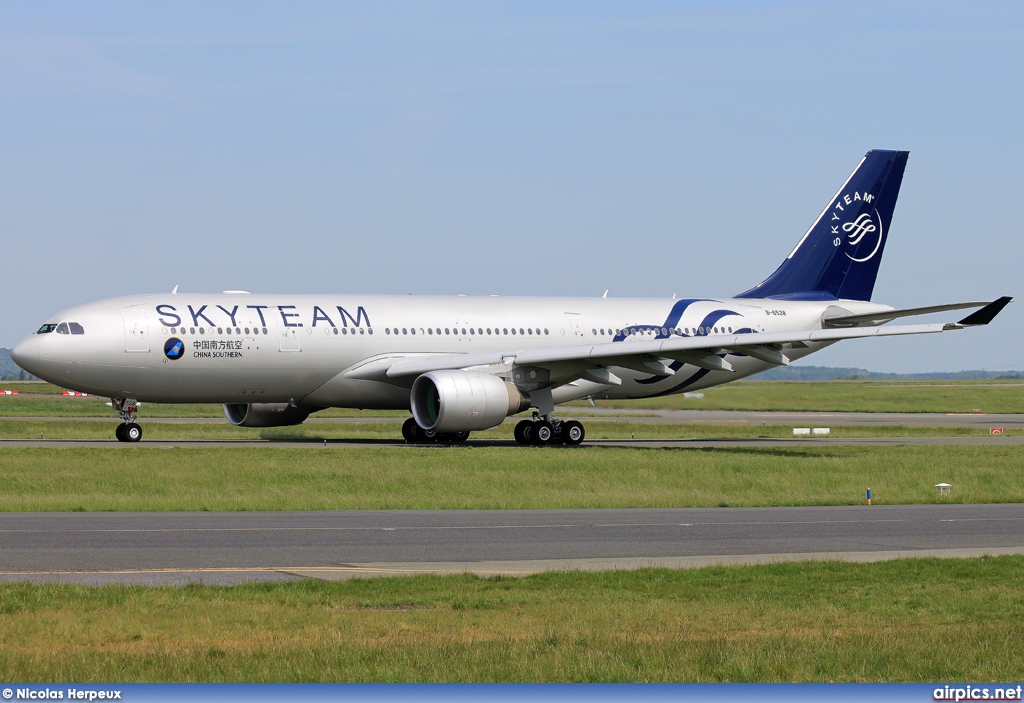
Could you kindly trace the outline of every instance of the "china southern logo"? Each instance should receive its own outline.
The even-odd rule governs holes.
[[[176,360],[182,357],[184,353],[184,344],[180,339],[174,338],[170,338],[165,342],[164,349],[165,356],[169,359]]]

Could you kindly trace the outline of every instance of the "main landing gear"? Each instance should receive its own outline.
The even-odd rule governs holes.
[[[575,446],[581,444],[585,437],[585,430],[583,424],[575,420],[565,421],[550,417],[546,419],[534,412],[534,419],[521,421],[515,426],[514,435],[516,442],[521,445],[537,445],[560,444]]]
[[[441,443],[446,444],[457,444],[466,442],[470,434],[468,431],[449,433],[441,433],[430,430],[425,430],[419,426],[413,418],[408,418],[404,423],[402,427],[402,434],[406,441],[411,444]]]
[[[137,442],[141,440],[143,434],[141,426],[135,422],[137,406],[137,401],[133,399],[124,399],[112,398],[112,404],[123,423],[116,427],[115,434],[116,439],[121,442]]]

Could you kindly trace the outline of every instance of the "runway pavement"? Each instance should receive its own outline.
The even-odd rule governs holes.
[[[662,410],[606,408],[584,408],[587,414],[603,421],[615,419],[638,423],[696,424],[734,426],[788,425],[795,426],[867,426],[874,425],[924,427],[963,427],[986,428],[995,426],[1012,427],[1024,427],[1024,414],[1000,414],[966,413],[949,414],[933,413],[866,413],[844,412],[735,411],[715,410]],[[574,408],[559,408],[559,414],[569,416]]]
[[[1024,446],[1024,436],[1003,436],[938,437],[893,437],[847,438],[820,437],[763,439],[759,438],[691,439],[609,439],[587,440],[579,447],[556,446],[543,448],[555,451],[570,451],[591,447],[611,447],[641,449],[700,449],[723,448],[774,448],[848,446]],[[436,445],[409,445],[403,440],[360,439],[328,440],[317,439],[287,440],[265,439],[215,440],[146,440],[136,443],[124,443],[111,439],[64,439],[42,440],[0,439],[0,448],[100,448],[136,451],[149,449],[204,448],[234,449],[247,448],[331,450],[374,447],[440,446]],[[513,440],[471,440],[460,446],[475,447],[517,447]]]
[[[583,421],[622,422],[645,424],[692,424],[730,426],[752,426],[773,425],[796,426],[868,426],[875,425],[921,427],[964,427],[984,429],[989,427],[1024,428],[1024,414],[995,414],[973,413],[954,414],[920,413],[787,412],[696,410],[668,410],[565,406],[557,408],[557,416],[563,418],[577,418]],[[41,422],[119,422],[114,416],[70,417],[0,416],[0,421]],[[381,417],[377,416],[335,418],[312,415],[304,424],[337,423],[402,423],[404,416]],[[143,411],[139,417],[139,423],[200,424],[227,424],[226,417],[180,418],[147,417]],[[517,416],[505,420],[509,423],[517,422],[524,416]]]
[[[628,569],[649,566],[685,567],[810,559],[870,561],[910,556],[965,556],[1024,553],[1024,504],[992,505],[845,506],[841,507],[500,511],[339,511],[258,513],[0,513],[0,580],[64,581],[82,583],[128,582],[152,584],[229,583],[307,578],[332,579],[431,572],[438,573],[523,574],[546,570]]]

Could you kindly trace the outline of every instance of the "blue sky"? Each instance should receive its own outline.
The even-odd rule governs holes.
[[[1022,172],[1024,109],[1024,5],[1017,3],[642,3],[104,3],[100,5],[35,2],[0,5],[0,224],[3,258],[0,346],[11,346],[53,312],[84,301],[137,292],[247,290],[265,292],[576,295],[650,296],[731,295],[756,284],[775,269],[868,148],[906,148],[912,152],[873,299],[904,307],[1020,294]],[[987,330],[914,339],[847,342],[816,355],[808,362],[894,371],[1024,368],[1024,303],[1015,303]]]

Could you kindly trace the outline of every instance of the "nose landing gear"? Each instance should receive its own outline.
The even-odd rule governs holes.
[[[138,424],[133,422],[131,423],[123,423],[117,426],[115,430],[115,435],[118,441],[127,442],[137,442],[141,440],[142,434],[142,427]]]
[[[123,442],[137,442],[141,440],[143,432],[141,426],[135,422],[137,406],[137,401],[133,399],[112,398],[112,404],[123,423],[118,425],[115,430],[115,436],[118,441]]]
[[[565,421],[554,418],[545,419],[535,412],[534,419],[521,421],[515,426],[514,435],[516,442],[521,445],[537,445],[560,444],[575,446],[581,444],[585,437],[585,430],[583,424],[575,420]]]

